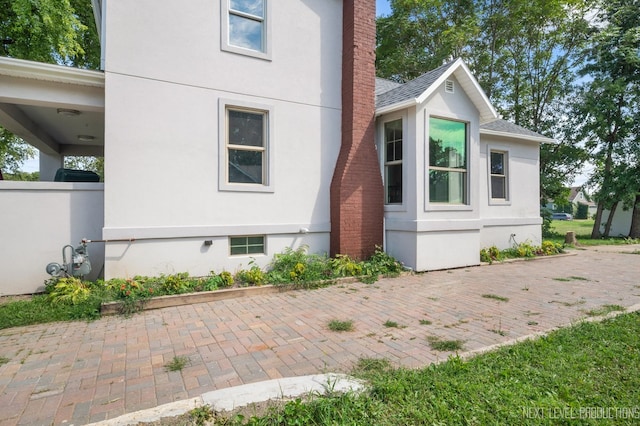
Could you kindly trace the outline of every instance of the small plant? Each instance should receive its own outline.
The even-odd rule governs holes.
[[[189,360],[187,357],[183,356],[174,356],[172,360],[165,364],[165,370],[173,372],[177,371],[181,371],[187,364]]]
[[[493,263],[495,261],[503,261],[504,257],[501,251],[495,246],[490,247],[481,249],[480,254],[480,258],[481,262],[489,263]]]
[[[188,273],[180,273],[166,276],[161,276],[159,280],[161,290],[165,294],[180,294],[189,292],[193,290],[197,281],[190,278]]]
[[[492,332],[501,336],[506,336],[508,333],[505,331],[501,329],[489,329],[488,331]]]
[[[204,406],[197,407],[189,411],[189,416],[192,421],[198,426],[203,426],[214,419],[215,415],[213,409],[208,405],[202,405]]]
[[[234,282],[234,280],[233,276],[230,272],[226,271],[224,271],[217,275],[220,277],[220,278],[224,287],[229,287],[233,286]]]
[[[397,322],[389,320],[388,320],[384,323],[383,324],[384,326],[390,328],[405,328],[405,326],[402,326],[397,323]]]
[[[65,277],[59,279],[52,285],[48,288],[49,292],[48,297],[49,301],[54,304],[56,303],[76,305],[81,303],[89,298],[91,291],[90,285],[82,281],[76,277]]]
[[[330,321],[329,322],[327,326],[332,331],[340,332],[345,331],[352,331],[353,329],[353,321],[351,320],[345,320],[345,321],[334,319]]]
[[[419,322],[421,325],[431,325],[432,323],[432,321],[424,319],[419,320]]]
[[[358,262],[352,259],[348,255],[338,254],[328,262],[331,267],[335,276],[339,276],[344,277],[361,275],[363,270],[363,266]]]
[[[432,349],[438,351],[458,351],[463,349],[464,341],[458,340],[442,340],[435,336],[430,336],[426,338]]]
[[[9,362],[11,360],[8,358],[4,357],[0,357],[0,366],[5,364]]]
[[[501,296],[494,294],[483,294],[482,297],[485,298],[491,299],[503,302],[508,302],[509,300],[509,298]]]
[[[237,280],[251,286],[259,286],[265,283],[265,274],[259,266],[255,265],[248,270],[244,270],[240,271],[235,275]]]

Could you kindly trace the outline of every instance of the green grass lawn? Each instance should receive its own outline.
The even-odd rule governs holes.
[[[441,364],[417,370],[390,367],[385,360],[362,359],[354,374],[370,382],[368,390],[360,395],[349,394],[314,398],[307,402],[292,401],[261,418],[229,419],[226,424],[270,425],[275,424],[366,425],[517,425],[524,424],[547,425],[570,424],[591,425],[612,425],[639,424],[640,417],[640,313],[629,313],[597,323],[582,323],[570,328],[559,330],[541,338],[507,347],[463,361],[456,356]]]
[[[546,236],[542,239],[560,243],[564,243],[566,233],[570,231],[575,232],[579,245],[612,245],[621,244],[636,243],[639,241],[620,238],[611,238],[591,239],[591,234],[594,224],[594,219],[576,219],[575,220],[569,221],[553,220],[551,230],[554,235]]]

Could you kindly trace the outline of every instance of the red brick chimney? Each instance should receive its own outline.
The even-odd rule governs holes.
[[[373,254],[376,245],[382,245],[383,237],[383,187],[375,142],[375,0],[343,0],[342,103],[342,134],[341,147],[331,186],[331,238],[330,247],[331,255],[345,254],[358,259],[364,259]]]

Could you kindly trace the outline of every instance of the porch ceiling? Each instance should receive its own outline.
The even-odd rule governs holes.
[[[48,154],[103,156],[104,151],[104,74],[100,72],[0,57],[0,125],[17,135],[36,148]]]

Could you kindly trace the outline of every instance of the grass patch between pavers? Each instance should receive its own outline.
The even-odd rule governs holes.
[[[586,315],[591,316],[603,316],[608,314],[612,312],[621,312],[626,310],[623,306],[617,305],[606,304],[598,308],[589,310],[585,312]]]
[[[435,336],[428,336],[427,340],[430,346],[433,350],[445,352],[449,351],[451,352],[455,351],[459,351],[463,349],[464,341],[460,340],[445,340]]]
[[[503,302],[508,302],[509,300],[509,298],[501,296],[494,294],[483,294],[482,297],[485,298],[491,299]]]
[[[341,320],[333,319],[328,322],[327,327],[332,331],[340,332],[347,331],[352,331],[354,328],[353,321],[351,320]]]
[[[174,356],[172,360],[165,364],[165,369],[168,371],[174,372],[176,371],[180,371],[189,363],[189,359],[187,357],[183,356]]]
[[[392,368],[388,361],[377,359],[360,360],[354,372],[357,377],[367,380],[368,388],[364,393],[316,397],[307,402],[294,401],[274,410],[268,416],[230,420],[229,425],[310,424],[384,425],[437,424],[517,425],[522,424],[548,425],[565,424],[606,425],[637,424],[640,417],[638,394],[640,381],[640,313],[630,313],[600,322],[584,322],[572,327],[555,331],[546,336],[509,346],[465,360],[455,356],[440,364],[434,364],[422,369]]]

